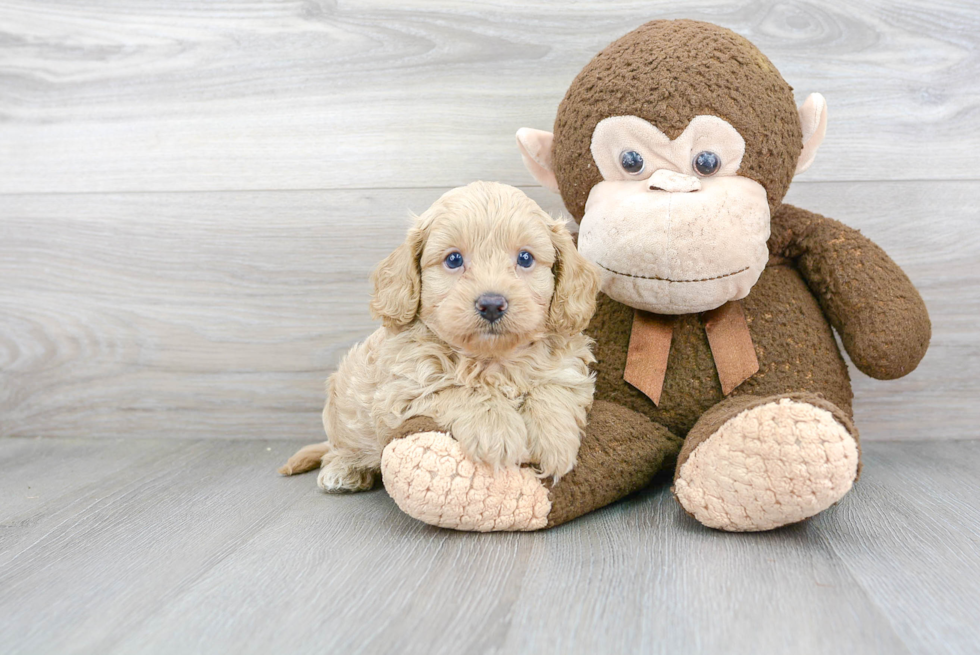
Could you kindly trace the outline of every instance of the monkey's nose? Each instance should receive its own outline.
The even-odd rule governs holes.
[[[483,294],[476,300],[475,305],[477,311],[483,319],[492,324],[499,320],[506,312],[508,307],[507,299],[503,296],[498,294]]]
[[[648,181],[649,189],[653,191],[660,190],[673,193],[686,192],[692,192],[700,190],[701,184],[700,180],[695,176],[678,173],[667,169],[659,169],[652,174]]]

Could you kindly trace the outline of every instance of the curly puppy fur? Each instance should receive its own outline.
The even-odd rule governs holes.
[[[595,267],[578,253],[564,224],[548,215],[518,189],[495,183],[478,182],[448,192],[414,222],[405,241],[374,271],[371,311],[384,325],[350,351],[328,382],[323,421],[329,441],[301,448],[279,471],[287,476],[321,466],[317,484],[327,492],[371,489],[379,476],[382,452],[406,418],[428,416],[442,429],[451,432],[469,456],[498,468],[527,462],[536,466],[539,476],[557,479],[573,469],[593,392],[591,340],[582,333],[594,312],[599,280]],[[479,313],[479,299],[489,293],[506,298],[506,310],[498,320],[490,321]],[[535,258],[530,268],[518,264],[517,256],[525,250]],[[456,269],[447,265],[447,256],[458,251],[464,263]]]

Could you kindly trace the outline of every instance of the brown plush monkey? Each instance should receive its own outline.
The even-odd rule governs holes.
[[[533,529],[560,524],[613,501],[649,483],[665,467],[674,466],[674,493],[685,510],[705,525],[731,531],[766,530],[808,518],[837,502],[851,487],[859,472],[858,434],[852,422],[850,380],[831,328],[836,329],[855,366],[872,377],[890,380],[910,373],[925,354],[932,330],[924,303],[902,270],[874,243],[837,221],[781,203],[793,176],[809,167],[827,128],[824,98],[814,93],[797,109],[791,89],[769,60],[747,40],[724,28],[700,21],[652,21],[619,39],[594,58],[574,80],[558,110],[554,133],[522,129],[517,138],[527,167],[542,184],[558,192],[580,227],[578,250],[604,270],[598,310],[589,329],[596,342],[596,399],[575,470],[546,491],[548,497],[524,483],[503,484],[507,472],[482,471],[451,484],[423,460],[448,453],[431,438],[413,451],[413,435],[391,445],[401,451],[385,472],[386,487],[403,509],[428,523],[466,529]],[[530,520],[520,501],[535,493]]]

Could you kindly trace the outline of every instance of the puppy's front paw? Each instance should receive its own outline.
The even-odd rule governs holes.
[[[519,413],[508,408],[501,409],[493,408],[488,410],[476,411],[456,420],[452,426],[452,433],[459,443],[465,453],[476,461],[495,467],[505,467],[519,464],[527,461],[529,456],[527,445],[527,427]]]
[[[530,461],[535,464],[538,477],[543,478],[551,477],[555,483],[574,468],[580,444],[577,431],[575,435],[549,439],[531,438]]]
[[[529,404],[525,408],[524,420],[527,421],[530,462],[534,464],[541,478],[552,478],[555,483],[563,476],[570,472],[575,465],[581,440],[579,424],[574,414],[556,415],[542,407],[539,403]]]
[[[530,462],[536,465],[541,478],[551,478],[555,481],[570,472],[575,465],[585,423],[587,410],[591,403],[592,391],[590,386],[587,392],[574,393],[568,389],[552,385],[537,388],[527,399],[522,409],[522,415],[527,427]]]

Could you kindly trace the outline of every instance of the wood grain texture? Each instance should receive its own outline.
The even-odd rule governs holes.
[[[976,592],[980,578],[980,509],[977,504],[980,463],[980,441],[933,445],[904,443],[889,444],[879,450],[875,443],[853,501],[841,504],[838,511],[827,516],[829,545],[881,609],[903,641],[915,652],[976,652],[980,644],[980,632],[976,617],[980,615],[980,594]]]
[[[421,213],[444,189],[310,193],[56,195],[0,197],[6,216],[0,227],[0,415],[0,436],[122,436],[319,438],[324,379],[350,347],[375,329],[368,312],[369,274],[378,261],[400,243],[409,224],[409,208]],[[535,194],[554,208],[556,201],[539,190]]]
[[[531,182],[514,149],[514,133],[521,125],[549,129],[563,93],[578,70],[609,42],[650,19],[684,17],[709,20],[731,28],[751,39],[771,58],[802,99],[815,90],[827,96],[831,118],[829,136],[806,180],[977,179],[980,107],[980,5],[965,0],[750,3],[721,0],[556,3],[550,2],[383,1],[350,3],[321,0],[241,0],[232,4],[164,0],[99,2],[2,0],[0,4],[0,193],[303,189],[453,186],[481,178],[521,184]]]
[[[980,441],[866,444],[864,473],[855,490],[836,507],[806,523],[768,533],[728,534],[707,530],[686,516],[662,485],[559,528],[544,533],[479,535],[432,529],[401,514],[383,491],[332,497],[316,492],[313,475],[280,479],[273,470],[298,442],[141,441],[4,439],[0,441],[0,639],[5,653],[172,653],[257,652],[428,653],[796,653],[969,654],[980,640],[978,586],[980,582],[980,516],[975,507]],[[45,470],[37,464],[53,458],[57,465]]]
[[[367,308],[370,269],[402,240],[409,210],[421,213],[444,188],[316,192],[0,196],[6,215],[0,230],[0,436],[179,437],[319,439],[324,380],[350,346],[374,330]],[[980,314],[980,213],[977,182],[903,182],[895,183],[799,183],[789,200],[857,226],[891,253],[922,291],[932,315],[935,337],[921,368],[900,381],[878,382],[854,371],[857,421],[865,439],[976,438],[979,355],[974,318]],[[537,187],[527,191],[553,213],[560,211],[560,200]]]

